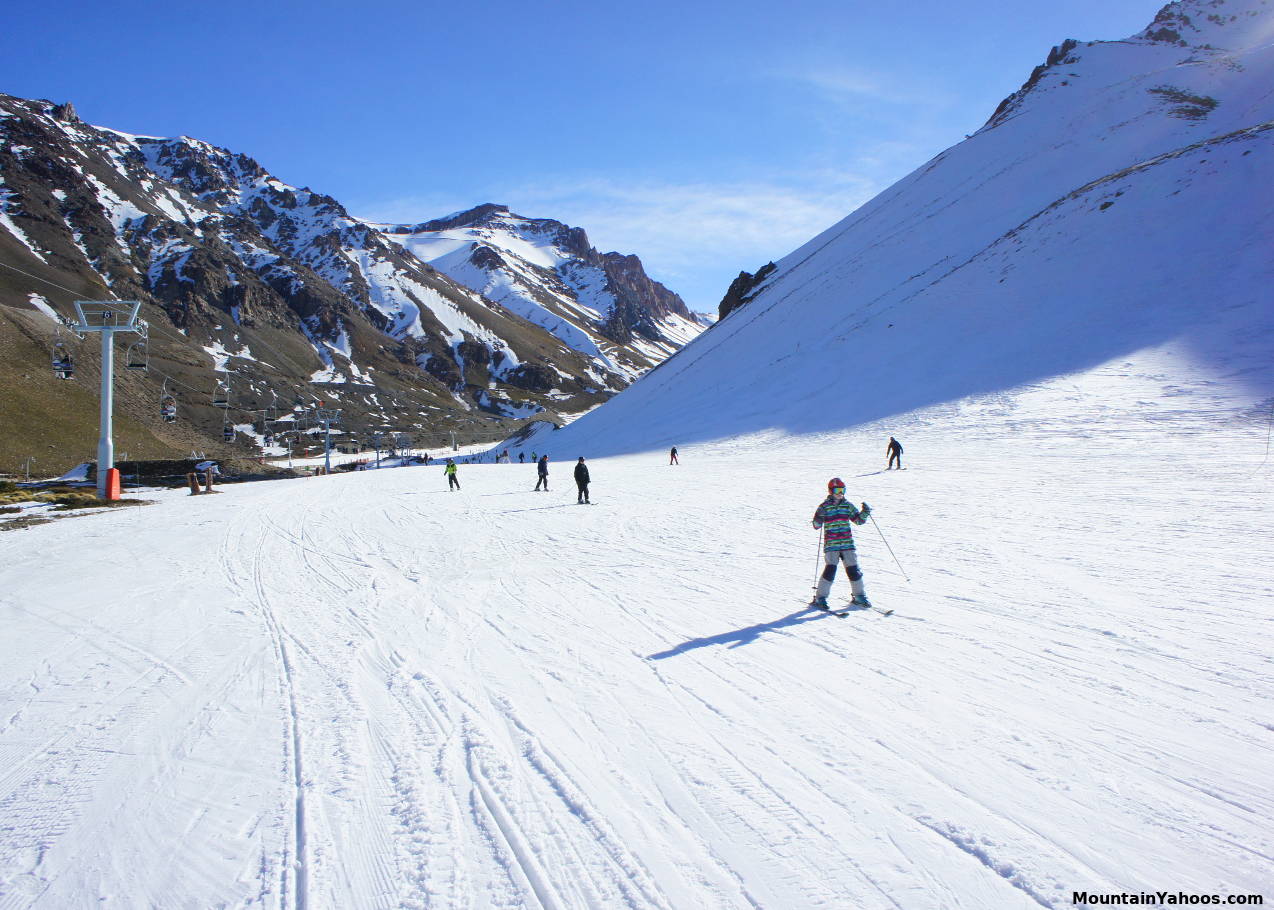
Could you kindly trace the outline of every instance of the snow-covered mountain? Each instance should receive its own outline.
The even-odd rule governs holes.
[[[1123,41],[1063,42],[975,135],[943,152],[839,223],[764,270],[735,282],[719,323],[611,402],[566,429],[527,443],[562,454],[628,451],[750,433],[827,431],[877,421],[917,420],[924,409],[975,396],[1001,399],[1062,377],[1113,370],[1128,374],[1123,394],[1079,407],[1093,421],[1116,406],[1151,416],[1195,408],[1221,419],[1243,419],[1274,390],[1274,205],[1274,5],[1267,0],[1191,0],[1167,5],[1146,30]]]
[[[529,219],[509,212],[505,206],[489,203],[447,217],[415,225],[380,225],[387,236],[453,279],[553,333],[576,350],[593,358],[600,372],[615,373],[631,381],[697,336],[712,320],[691,312],[678,295],[648,277],[638,257],[612,252],[602,254],[591,246],[584,231],[550,219]]]
[[[550,492],[535,492],[532,464],[464,464],[454,493],[436,469],[375,470],[327,478],[229,486],[218,497],[157,490],[153,505],[61,518],[32,502],[0,521],[53,521],[0,536],[0,907],[488,908],[1061,910],[1084,905],[1261,905],[1274,881],[1269,525],[1272,385],[1269,40],[1272,21],[1264,3],[1173,4],[1150,31],[1123,42],[1065,46],[986,127],[754,281],[736,283],[733,311],[688,348],[592,414],[533,443],[553,455]],[[834,473],[875,512],[854,534],[872,609],[835,617],[804,606],[821,561],[810,517]],[[569,464],[588,456],[594,505],[577,507]],[[885,471],[885,438],[898,433],[906,471]],[[681,465],[647,451],[678,442]]]
[[[181,428],[163,427],[154,408],[159,383],[123,385],[120,403],[137,431],[133,452],[162,443],[183,449],[200,440],[169,438],[192,425],[220,435],[221,416],[197,390],[214,388],[214,370],[228,369],[238,406],[258,410],[298,396],[336,400],[352,426],[394,426],[414,430],[478,432],[492,419],[579,413],[601,402],[696,333],[679,297],[647,279],[635,258],[581,250],[599,262],[601,279],[592,300],[607,333],[592,344],[579,343],[583,318],[548,320],[507,294],[511,308],[444,274],[358,218],[331,197],[279,181],[252,159],[189,137],[169,139],[130,135],[83,123],[71,106],[0,95],[0,253],[7,266],[0,277],[0,298],[25,362],[14,367],[25,375],[49,354],[56,326],[38,307],[67,317],[75,297],[141,299],[145,316],[157,330],[150,345],[183,395]],[[44,424],[82,420],[93,413],[35,405],[28,409],[37,436]]]

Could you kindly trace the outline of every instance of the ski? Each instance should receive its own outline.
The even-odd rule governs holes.
[[[812,602],[807,604],[807,608],[820,610],[842,618],[857,612],[864,612],[868,610],[874,611],[883,616],[889,616],[894,613],[894,609],[887,609],[873,606],[869,607],[851,606],[847,609],[841,610],[834,610],[829,607],[822,607]]]
[[[842,618],[847,617],[854,610],[846,610],[842,611],[834,610],[829,607],[824,607],[811,602],[806,606],[811,609],[816,609],[829,614]]]

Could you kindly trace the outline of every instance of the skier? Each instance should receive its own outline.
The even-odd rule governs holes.
[[[679,465],[678,455],[677,448],[673,446],[670,452],[670,460],[669,464],[671,465],[675,464]]]
[[[574,478],[576,482],[578,491],[577,498],[577,504],[590,504],[588,486],[590,482],[590,477],[588,468],[585,464],[584,456],[580,456],[574,470]]]
[[[537,473],[538,477],[535,491],[540,491],[542,485],[544,491],[548,492],[548,455],[542,455],[537,464]]]
[[[444,472],[448,479],[449,485],[449,491],[454,489],[459,490],[460,486],[457,475],[457,467],[452,458],[448,458],[445,467]]]
[[[824,552],[826,564],[821,576],[812,605],[824,610],[829,609],[827,599],[839,562],[844,562],[853,593],[851,603],[855,606],[869,608],[871,604],[866,595],[852,534],[851,524],[864,525],[872,512],[865,502],[859,509],[845,499],[845,484],[839,477],[833,477],[828,484],[829,495],[817,508],[812,523],[814,528],[824,528]]]
[[[521,451],[519,451],[519,462],[524,464],[525,460],[525,453]]]
[[[892,469],[896,460],[899,471],[902,469],[901,460],[903,449],[901,445],[892,435],[887,446],[888,462],[887,470]]]

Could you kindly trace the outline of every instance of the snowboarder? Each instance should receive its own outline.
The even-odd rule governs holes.
[[[584,456],[580,456],[574,470],[574,478],[576,482],[578,491],[577,496],[577,504],[590,504],[588,488],[590,481],[589,469],[585,464]]]
[[[844,562],[853,593],[851,604],[860,607],[872,607],[867,597],[857,559],[851,524],[864,525],[872,512],[865,502],[859,509],[846,500],[844,482],[835,476],[828,483],[829,496],[817,507],[812,524],[815,529],[824,528],[824,554],[826,564],[822,573],[812,605],[822,609],[828,609],[827,597],[836,574],[837,563]]]
[[[448,458],[445,467],[444,472],[448,479],[449,487],[449,491],[454,489],[459,490],[460,486],[457,475],[457,467],[453,459]]]
[[[677,446],[673,446],[670,451],[670,460],[669,464],[671,465],[675,464],[679,465]]]
[[[538,477],[535,491],[540,491],[542,486],[544,491],[548,492],[548,455],[542,455],[537,464],[537,473]]]
[[[887,446],[888,460],[887,470],[892,469],[896,460],[899,471],[902,469],[901,458],[903,450],[902,446],[892,435]]]

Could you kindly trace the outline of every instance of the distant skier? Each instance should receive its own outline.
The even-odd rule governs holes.
[[[537,464],[537,473],[538,477],[535,489],[537,492],[541,490],[541,484],[544,491],[548,492],[548,455],[542,455]]]
[[[838,476],[828,482],[829,495],[818,507],[813,518],[813,527],[824,529],[824,552],[826,564],[817,587],[817,593],[811,605],[823,609],[828,609],[827,597],[836,574],[837,563],[844,562],[853,593],[851,604],[861,607],[871,607],[866,594],[857,559],[851,524],[864,525],[871,513],[870,507],[864,502],[860,510],[845,499],[845,483]]]
[[[887,446],[888,460],[887,470],[893,468],[896,461],[898,470],[902,470],[901,457],[903,450],[902,446],[892,435]]]
[[[589,470],[585,463],[584,457],[580,456],[574,470],[574,478],[577,485],[577,504],[590,504],[588,487],[590,480]]]
[[[519,462],[524,464],[525,460],[525,453],[521,451],[519,451]]]
[[[444,471],[448,479],[449,486],[449,490],[459,490],[460,486],[457,475],[457,467],[454,461],[448,457]]]
[[[677,446],[673,446],[670,451],[670,460],[669,464],[672,465],[676,464],[679,465]]]

